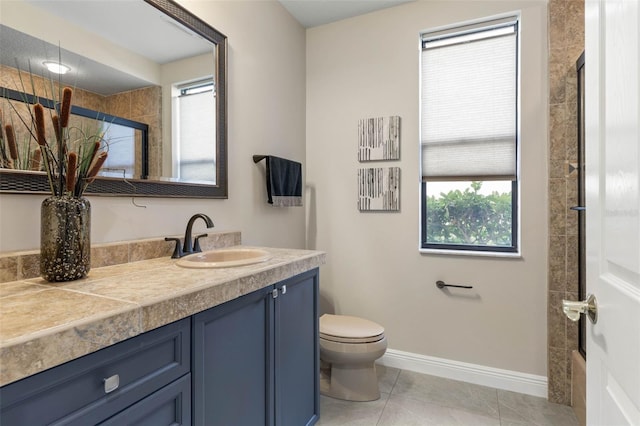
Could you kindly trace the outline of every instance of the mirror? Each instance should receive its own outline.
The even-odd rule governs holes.
[[[35,74],[46,75],[34,69],[44,61],[37,54],[68,64],[72,69],[66,76],[54,78],[74,88],[74,106],[77,92],[83,108],[99,112],[112,120],[119,119],[149,126],[146,153],[140,137],[135,136],[135,148],[127,147],[124,151],[141,156],[146,166],[132,167],[129,175],[113,167],[91,184],[85,193],[91,195],[123,195],[175,197],[227,198],[226,63],[226,37],[171,0],[133,0],[121,2],[98,0],[87,2],[60,0],[22,0],[4,3],[0,32],[2,79],[0,86],[8,87],[6,67],[29,69]],[[47,192],[46,178],[43,173],[0,169],[0,192]],[[12,44],[6,35],[12,31],[26,37]],[[95,99],[87,94],[97,94],[101,101]]]

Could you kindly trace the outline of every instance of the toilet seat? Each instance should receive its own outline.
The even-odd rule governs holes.
[[[319,324],[319,334],[320,338],[330,341],[341,343],[371,343],[379,341],[384,338],[384,328],[375,322],[352,316],[325,314],[320,317]]]
[[[374,343],[384,339],[384,335],[375,336],[366,338],[345,338],[336,336],[326,335],[321,333],[320,338],[324,340],[338,343],[355,344],[359,344]]]

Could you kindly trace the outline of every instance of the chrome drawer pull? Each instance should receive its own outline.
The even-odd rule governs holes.
[[[116,374],[108,378],[103,379],[104,385],[104,389],[105,393],[109,393],[115,390],[119,387],[119,376],[120,375]]]

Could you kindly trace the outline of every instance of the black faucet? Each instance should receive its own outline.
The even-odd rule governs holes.
[[[206,222],[207,228],[213,228],[214,226],[213,222],[206,214],[199,213],[192,216],[188,221],[185,233],[183,248],[183,255],[198,252],[202,252],[199,243],[199,238],[208,236],[206,234],[198,235],[192,246],[192,230],[193,224],[198,218],[202,218]]]
[[[189,220],[186,228],[183,247],[181,249],[179,238],[174,238],[166,237],[165,241],[175,241],[176,245],[171,258],[179,258],[189,254],[200,252],[202,251],[199,243],[199,239],[208,235],[208,234],[197,235],[194,241],[192,241],[192,228],[195,221],[199,218],[203,219],[206,223],[208,229],[214,227],[213,221],[205,214],[199,213],[192,216]]]

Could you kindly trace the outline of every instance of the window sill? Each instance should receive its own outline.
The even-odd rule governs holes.
[[[428,255],[432,254],[437,255],[466,256],[485,257],[501,258],[518,259],[522,258],[521,252],[498,252],[484,251],[462,250],[438,249],[431,249],[419,248],[419,252],[422,254]]]

